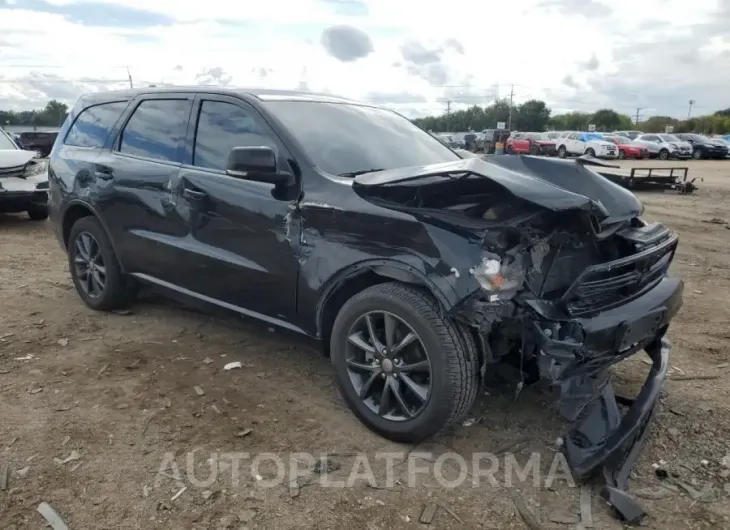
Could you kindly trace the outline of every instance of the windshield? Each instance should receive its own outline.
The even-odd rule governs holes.
[[[403,117],[386,109],[350,104],[294,101],[269,101],[264,104],[299,141],[315,165],[330,174],[342,175],[370,169],[379,170],[447,162],[461,159],[458,155],[436,139]]]
[[[606,140],[601,134],[595,133],[589,133],[585,134],[585,140],[588,141],[606,141]]]
[[[681,142],[681,140],[675,136],[670,134],[661,134],[660,137],[664,142]]]
[[[688,134],[687,136],[692,139],[696,141],[702,142],[707,140],[707,138],[697,134]]]
[[[0,130],[0,150],[17,150],[18,148],[12,139],[2,130]]]

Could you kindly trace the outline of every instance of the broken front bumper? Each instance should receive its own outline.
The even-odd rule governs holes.
[[[533,322],[532,337],[537,342],[540,376],[558,385],[560,392],[559,411],[571,426],[564,438],[564,454],[576,478],[582,479],[601,471],[606,484],[602,493],[627,523],[638,523],[645,514],[640,505],[626,494],[629,474],[640,452],[660,396],[661,385],[666,378],[670,346],[664,335],[671,320],[682,305],[683,282],[666,276],[654,287],[631,302],[588,319],[578,318],[558,325],[554,322]],[[642,349],[647,352],[652,361],[652,367],[642,389],[634,400],[615,397],[607,368]],[[628,411],[622,416],[618,405],[629,405]]]

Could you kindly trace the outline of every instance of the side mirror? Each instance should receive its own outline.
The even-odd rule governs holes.
[[[235,177],[247,180],[262,182],[278,185],[287,185],[293,183],[294,176],[290,173],[280,172],[277,165],[277,159],[275,151],[268,146],[258,146],[254,147],[234,147],[229,153],[226,171],[229,176]]]

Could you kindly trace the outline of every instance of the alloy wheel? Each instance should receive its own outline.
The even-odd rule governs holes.
[[[79,283],[85,294],[92,298],[98,298],[103,295],[106,284],[106,268],[98,241],[89,232],[81,232],[76,238],[74,242],[74,256],[73,261],[75,273]]]
[[[350,381],[363,404],[373,412],[390,421],[404,421],[413,419],[422,412],[429,400],[432,388],[431,363],[423,343],[411,326],[394,314],[384,311],[372,311],[358,318],[348,332],[348,342],[346,350],[345,361]]]

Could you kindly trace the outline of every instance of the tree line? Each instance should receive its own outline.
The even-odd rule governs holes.
[[[667,125],[673,126],[675,132],[694,132],[704,134],[730,134],[730,108],[718,111],[713,114],[699,116],[685,120],[680,120],[667,116],[653,116],[635,124],[630,116],[621,114],[611,109],[600,109],[593,113],[575,112],[553,115],[545,102],[540,100],[530,100],[511,107],[511,125],[513,130],[530,131],[559,130],[587,130],[589,125],[594,124],[599,131],[627,130],[636,129],[649,133],[663,132]],[[476,105],[466,109],[417,119],[413,121],[424,129],[438,132],[452,132],[495,128],[498,122],[508,122],[510,118],[510,105],[508,100],[501,99],[488,106]],[[0,126],[12,125],[60,126],[68,115],[69,109],[67,105],[56,100],[50,100],[43,109],[24,111],[8,111],[0,110]]]
[[[43,109],[23,111],[0,110],[0,127],[7,125],[46,126],[59,127],[62,125],[69,113],[69,106],[56,100],[50,100]]]
[[[600,109],[593,113],[571,112],[553,116],[545,102],[540,100],[530,100],[511,108],[511,130],[530,131],[561,130],[588,130],[590,124],[595,125],[597,131],[608,132],[616,130],[631,130],[636,129],[649,133],[664,132],[667,125],[674,126],[674,132],[694,132],[702,134],[730,134],[730,108],[718,111],[713,114],[694,117],[686,120],[681,120],[667,116],[653,116],[636,124],[631,116],[621,114],[611,109]],[[436,132],[478,131],[496,128],[498,122],[508,123],[510,116],[510,105],[508,100],[501,99],[488,106],[476,105],[466,109],[417,119],[413,121],[422,128]]]

